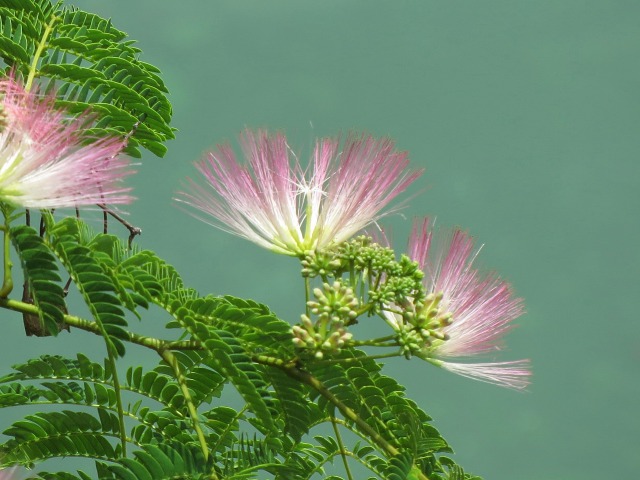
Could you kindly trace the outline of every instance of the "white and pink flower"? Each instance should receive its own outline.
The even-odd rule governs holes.
[[[230,146],[219,146],[196,166],[206,181],[205,186],[190,179],[188,192],[181,192],[177,200],[190,205],[206,215],[205,221],[221,229],[237,235],[275,252],[295,256],[303,255],[307,251],[320,250],[345,241],[382,216],[384,207],[419,176],[420,172],[407,170],[408,161],[406,152],[396,152],[392,140],[352,135],[347,137],[340,151],[340,140],[333,138],[321,139],[317,141],[309,166],[305,169],[290,148],[284,135],[246,130],[240,137],[240,144],[248,165],[241,165]]]
[[[479,250],[475,248],[471,236],[458,229],[436,232],[428,219],[415,223],[409,244],[409,256],[419,264],[424,273],[424,285],[431,302],[431,317],[443,319],[434,335],[416,355],[438,366],[467,377],[516,389],[524,389],[528,384],[531,373],[526,360],[502,362],[460,363],[449,361],[450,358],[462,358],[491,353],[500,349],[500,339],[513,325],[513,321],[524,312],[522,299],[515,297],[508,283],[492,273],[483,273],[473,266]],[[385,311],[385,319],[394,329],[399,330],[404,327],[404,320],[400,315]]]
[[[17,480],[18,478],[16,474],[17,469],[15,468],[17,467],[14,467],[10,468],[0,469],[0,480]]]
[[[133,199],[128,193],[130,189],[121,185],[121,180],[132,172],[129,168],[129,161],[120,154],[125,145],[123,139],[113,137],[96,139],[90,142],[82,133],[82,129],[91,121],[91,115],[82,115],[71,120],[66,112],[54,107],[54,98],[50,96],[43,97],[32,91],[28,91],[12,76],[0,80],[0,110],[3,117],[0,129],[0,200],[17,206],[48,209],[68,207],[77,207],[96,204],[119,204],[128,203]]]

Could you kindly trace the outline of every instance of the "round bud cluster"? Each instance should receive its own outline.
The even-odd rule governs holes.
[[[352,334],[347,331],[343,324],[333,323],[330,328],[322,333],[313,323],[309,317],[305,315],[301,315],[301,325],[292,326],[293,342],[296,347],[310,351],[316,359],[323,359],[326,354],[336,354],[340,353],[342,347],[352,338]]]
[[[383,309],[385,304],[401,302],[405,298],[419,299],[425,295],[422,283],[423,274],[417,262],[412,261],[407,255],[401,255],[400,260],[396,260],[394,251],[387,247],[374,243],[370,237],[360,236],[342,244],[337,248],[336,257],[342,261],[343,269],[357,272],[363,276],[363,283],[368,284],[368,310],[370,314],[378,313]]]
[[[408,359],[410,359],[413,353],[423,350],[424,346],[424,340],[420,332],[411,325],[403,323],[399,325],[397,332],[397,338],[400,345],[402,354]]]
[[[385,305],[392,304],[399,304],[404,303],[406,299],[411,299],[412,302],[422,298],[426,295],[422,281],[424,274],[419,268],[418,264],[405,255],[402,255],[399,261],[394,260],[387,263],[384,270],[379,273],[378,281],[372,282],[368,294],[371,313],[378,313],[383,310]]]
[[[301,261],[302,267],[302,276],[306,278],[314,278],[318,276],[325,278],[329,276],[334,277],[339,276],[341,268],[341,261],[335,257],[334,252],[323,252],[309,251],[311,252],[306,252],[304,257]]]
[[[379,310],[385,304],[396,303],[401,303],[403,299],[410,298],[419,297],[423,291],[420,284],[418,286],[419,290],[416,290],[416,282],[411,277],[388,277],[375,288],[369,290],[369,302]]]
[[[326,315],[331,322],[344,321],[348,324],[356,318],[358,314],[357,309],[359,303],[351,288],[343,286],[341,282],[337,281],[331,285],[324,283],[322,289],[317,288],[312,291],[317,301],[309,301],[307,304],[313,314],[317,315],[321,318]]]
[[[374,243],[372,243],[360,249],[356,262],[356,269],[365,271],[376,272],[389,272],[395,263],[395,254],[393,250]]]
[[[353,263],[358,262],[362,255],[363,249],[368,248],[372,243],[372,239],[365,235],[361,235],[339,245],[336,256],[346,262]]]
[[[338,280],[331,285],[324,283],[322,289],[316,288],[313,293],[316,300],[307,302],[310,311],[317,319],[315,324],[308,315],[301,315],[301,324],[292,327],[293,341],[298,348],[311,351],[317,359],[322,359],[325,354],[337,354],[346,343],[352,338],[352,334],[347,331],[346,326],[354,322],[357,316],[358,301],[351,288],[343,286]]]
[[[430,331],[430,336],[443,340],[446,340],[443,330],[445,327],[451,324],[452,314],[444,309],[442,305],[443,293],[431,293],[422,300],[415,302],[415,309],[416,313],[415,324],[419,328]]]

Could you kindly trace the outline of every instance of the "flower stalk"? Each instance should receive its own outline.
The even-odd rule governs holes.
[[[38,63],[47,45],[48,39],[53,30],[54,25],[60,20],[58,16],[52,14],[50,22],[46,26],[34,54],[32,62],[30,66],[28,77],[25,83],[25,91],[29,92],[32,86],[37,70]]]

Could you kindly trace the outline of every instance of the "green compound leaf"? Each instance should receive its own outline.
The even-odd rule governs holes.
[[[98,476],[102,479],[127,480],[148,479],[152,480],[163,479],[205,479],[212,478],[210,475],[213,465],[211,457],[208,461],[204,459],[202,452],[196,447],[171,442],[154,445],[145,445],[143,449],[133,453],[134,458],[118,459],[116,466],[98,463]]]
[[[66,472],[39,472],[35,478],[47,480],[91,480],[94,478],[81,471],[78,471],[78,475],[74,475],[70,473]]]
[[[131,249],[116,236],[107,234],[93,234],[85,224],[80,224],[81,231],[86,230],[86,239],[81,238],[81,242],[93,252],[95,258],[101,265],[105,274],[110,277],[117,290],[117,294],[123,306],[133,313],[141,320],[141,316],[137,309],[141,307],[145,309],[149,309],[149,303],[145,296],[137,292],[138,286],[135,282],[155,282],[148,274],[143,279],[137,279],[129,272],[119,267],[120,263],[132,255],[136,251]],[[153,288],[153,285],[145,285],[145,288]]]
[[[77,359],[67,359],[59,356],[45,355],[22,364],[14,365],[12,368],[16,371],[0,378],[0,384],[15,381],[19,381],[43,379],[60,379],[77,380],[93,382],[106,383],[110,382],[112,377],[108,367],[103,367],[99,364],[92,362],[85,355],[78,353]]]
[[[47,238],[58,258],[72,277],[96,322],[100,327],[109,348],[113,349],[113,353],[123,357],[125,350],[124,345],[121,339],[128,339],[128,333],[124,328],[127,324],[118,294],[120,289],[112,277],[106,275],[100,263],[90,249],[79,243],[79,221],[74,218],[66,218],[57,224],[49,226],[47,230]]]
[[[169,126],[172,115],[171,105],[167,97],[167,90],[157,68],[139,59],[140,51],[124,32],[116,29],[110,21],[97,15],[46,0],[0,0],[0,57],[26,79],[31,72],[47,92],[55,92],[58,105],[67,108],[73,115],[89,111],[95,114],[96,122],[86,133],[93,137],[130,135],[126,152],[135,157],[141,157],[140,146],[159,156],[164,156],[167,150],[165,142],[174,138],[174,129]]]
[[[127,382],[122,388],[132,391],[155,400],[163,404],[168,411],[172,412],[175,416],[184,418],[186,414],[184,410],[185,406],[185,400],[175,379],[171,376],[162,374],[155,370],[146,372],[140,367],[133,367],[127,370],[126,378]]]
[[[258,352],[286,358],[294,357],[294,351],[291,335],[290,325],[277,317],[263,305],[229,296],[221,297],[208,296],[203,298],[185,298],[181,289],[167,296],[171,299],[165,307],[175,318],[175,313],[188,312],[188,317],[194,325],[206,325],[213,329],[227,332],[238,341],[247,352]],[[179,321],[175,326],[184,327],[184,321]]]
[[[262,368],[253,363],[251,352],[255,349],[265,349],[265,347],[281,348],[283,344],[282,338],[290,337],[288,325],[275,317],[264,307],[252,302],[243,303],[235,299],[215,297],[193,298],[196,292],[188,291],[186,296],[179,279],[173,279],[177,290],[155,300],[176,319],[175,325],[184,328],[208,352],[212,368],[228,378],[248,404],[249,410],[256,416],[249,419],[259,431],[266,434],[280,432],[283,425],[281,406],[274,397],[270,385],[270,379],[266,377]],[[157,268],[157,272],[163,275],[168,271],[163,268]],[[164,277],[173,278],[171,274]]]
[[[82,456],[106,459],[116,459],[116,451],[107,438],[114,435],[94,416],[86,412],[65,410],[60,412],[42,412],[27,416],[22,420],[15,422],[3,433],[13,438],[3,445],[2,454],[2,465],[8,465],[15,463],[27,464],[31,462],[55,457]]]
[[[441,457],[440,459],[441,463],[447,467],[448,473],[445,480],[482,480],[481,477],[466,473],[463,468],[458,465],[451,459],[447,457]]]
[[[240,420],[244,418],[244,410],[237,411],[229,407],[224,406],[220,406],[212,409],[204,414],[207,420],[206,425],[211,431],[211,451],[222,453],[233,446],[237,442],[237,437],[240,427]]]
[[[176,351],[174,355],[187,382],[187,386],[191,393],[192,399],[196,408],[202,404],[211,402],[214,397],[219,397],[226,382],[226,377],[217,371],[213,362],[206,351]],[[174,373],[171,367],[165,364],[161,364],[154,369],[155,372],[169,376],[173,376]]]
[[[89,361],[86,357],[79,355],[77,361],[56,356],[45,356],[14,367],[16,371],[0,379],[0,408],[22,405],[66,405],[74,405],[83,409],[92,408],[101,427],[94,433],[116,438],[120,431],[116,392],[108,366],[105,370],[98,364]],[[150,372],[144,373],[141,369],[130,369],[127,375],[127,382],[121,389],[138,395],[140,399],[124,408],[124,414],[129,420],[134,422],[127,440],[139,447],[145,444],[179,442],[183,444],[197,444],[197,439],[191,427],[192,423],[181,407],[183,400],[179,395],[173,395],[177,390],[175,379]],[[36,450],[14,452],[16,446],[10,441],[0,446],[0,452],[13,451],[6,463],[17,460],[26,463],[43,459],[43,457],[26,458]],[[36,428],[30,416],[14,425],[15,429],[12,433],[20,442],[25,433],[19,433],[22,428],[28,436]],[[228,425],[229,414],[223,416],[221,410],[208,413],[213,420]],[[51,449],[47,457],[64,456],[69,452]],[[100,460],[103,456],[94,456],[88,450],[82,455]],[[151,406],[157,408],[158,402],[163,406],[163,410],[151,410]],[[220,443],[224,445],[233,444],[234,438]],[[213,431],[208,433],[213,441],[217,434]],[[115,449],[114,456],[119,457],[119,450]],[[235,430],[229,430],[233,438]]]
[[[118,271],[130,277],[132,284],[132,288],[149,302],[156,304],[164,309],[168,309],[172,301],[177,300],[179,301],[196,298],[195,290],[186,288],[180,276],[174,267],[158,257],[154,252],[142,251],[123,260],[118,267]]]
[[[404,396],[404,388],[394,380],[379,373],[381,366],[358,351],[345,349],[341,355],[346,362],[342,365],[314,365],[313,360],[308,363],[307,368],[317,378],[345,405],[352,410],[374,430],[391,444],[403,452],[412,452],[412,459],[425,472],[442,471],[435,454],[452,451],[436,429],[430,423],[430,418],[412,401]],[[331,416],[335,408],[323,398],[318,398],[318,405]]]
[[[77,218],[76,223],[72,228],[71,234],[75,236],[80,244],[90,249],[94,257],[100,264],[105,275],[109,276],[115,288],[118,297],[123,306],[141,319],[138,307],[149,309],[149,304],[153,299],[162,295],[164,286],[149,273],[148,265],[158,260],[153,252],[145,251],[140,252],[135,245],[131,246],[114,235],[100,233],[96,234],[88,225]]]
[[[28,289],[29,296],[33,303],[37,307],[40,326],[38,331],[45,335],[57,335],[64,323],[63,316],[67,310],[65,302],[63,289],[60,285],[61,279],[58,273],[55,257],[46,244],[33,228],[24,225],[11,229],[11,239],[20,259]],[[26,321],[34,316],[30,315]]]
[[[274,420],[279,415],[275,409],[268,388],[268,384],[257,367],[252,363],[251,358],[247,355],[239,341],[228,332],[221,330],[207,330],[207,338],[202,343],[213,358],[219,370],[228,377],[247,403],[250,409],[255,415],[254,426],[264,433],[274,433],[279,430]],[[202,340],[202,332],[199,336]]]
[[[284,374],[280,369],[268,368],[265,372],[273,387],[276,393],[275,397],[280,404],[282,410],[285,423],[284,432],[292,437],[294,441],[299,442],[303,435],[307,434],[312,416],[311,406],[312,404],[308,401],[307,392],[303,385]]]
[[[406,453],[401,453],[391,458],[385,473],[385,478],[389,480],[416,480],[417,476],[409,475],[413,468],[413,460],[412,455]]]

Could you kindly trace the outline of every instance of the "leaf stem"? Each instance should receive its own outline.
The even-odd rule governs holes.
[[[54,15],[52,15],[50,22],[46,26],[42,37],[39,42],[32,61],[29,71],[28,77],[25,83],[25,91],[29,91],[32,85],[37,69],[38,62],[46,46],[48,38],[52,31],[55,24],[60,18]]]
[[[305,287],[305,312],[308,317],[310,314],[310,308],[308,305],[309,300],[310,302],[311,288],[310,281],[309,277],[305,277],[304,281]]]
[[[353,478],[347,459],[346,454],[346,450],[343,443],[341,436],[336,423],[336,418],[332,416],[331,419],[331,423],[339,446],[340,452],[348,479],[353,480]]]
[[[115,358],[115,348],[106,330],[102,326],[102,335],[105,341],[108,355],[108,360],[111,370],[113,381],[113,385],[116,396],[116,405],[117,409],[120,434],[119,434],[122,451],[122,457],[126,457],[126,450],[127,440],[124,419],[124,409],[122,399],[122,393],[120,383],[118,378],[117,369]]]
[[[172,369],[185,399],[192,421],[193,426],[197,434],[198,438],[205,460],[208,460],[209,452],[205,437],[198,418],[198,413],[192,397],[187,385],[187,381],[181,369],[178,361],[174,354],[169,350],[163,348],[158,350],[158,352],[163,359]]]
[[[106,229],[106,214],[110,215],[120,223],[128,230],[130,234],[128,238],[128,246],[131,250],[133,240],[137,235],[141,235],[142,229],[131,224],[122,217],[112,210],[105,204],[99,204],[98,207],[102,209],[104,213],[105,217],[105,231]]]
[[[354,362],[360,362],[364,359],[373,359],[371,360],[402,356],[401,352],[396,351],[384,354],[374,355],[359,357],[335,358],[328,359],[324,360],[314,360],[312,364],[316,365],[344,364]]]
[[[0,298],[6,299],[13,289],[13,281],[11,271],[13,265],[11,259],[11,243],[10,230],[8,220],[5,215],[5,221],[4,225],[0,225],[0,230],[2,230],[4,239],[3,248],[4,269],[3,278],[3,283],[0,289]]]
[[[351,346],[379,346],[383,347],[398,346],[398,343],[387,343],[397,339],[396,335],[391,335],[382,337],[375,339],[365,340],[357,341],[359,340],[350,341],[349,344]]]
[[[127,332],[127,337],[122,339],[130,342],[159,352],[161,349],[182,350],[202,350],[202,346],[196,341],[169,341],[136,334],[132,332]],[[101,335],[100,326],[95,322],[72,315],[64,314],[63,319],[65,324],[93,333],[97,335]],[[12,299],[0,298],[0,307],[19,312],[35,315],[40,314],[40,309],[36,306],[32,304]]]

